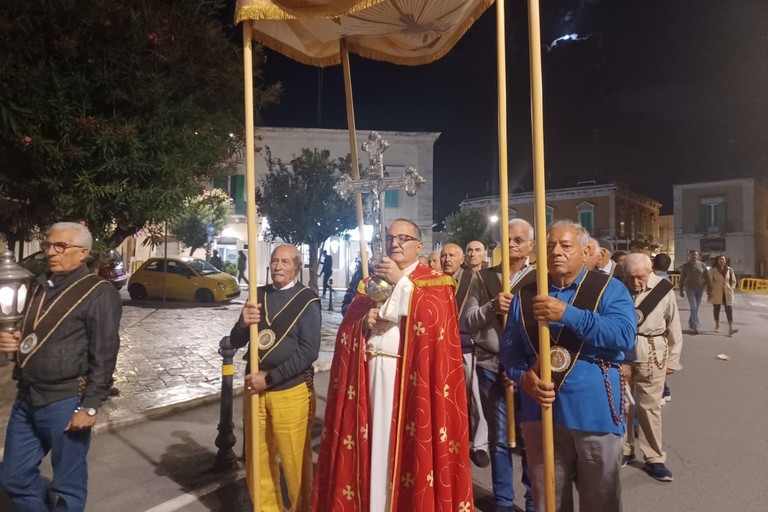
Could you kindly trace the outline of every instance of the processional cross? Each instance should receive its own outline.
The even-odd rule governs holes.
[[[385,230],[382,203],[383,195],[386,190],[403,189],[409,197],[414,197],[418,190],[426,181],[413,166],[406,167],[404,174],[399,177],[390,177],[386,175],[383,160],[383,154],[390,144],[375,131],[369,134],[368,138],[362,145],[362,149],[368,153],[370,165],[364,177],[358,180],[354,180],[347,176],[341,178],[334,188],[339,195],[346,199],[357,193],[368,193],[371,203],[371,209],[373,217],[373,227],[372,254],[375,261],[380,261],[385,254]],[[372,300],[379,302],[385,300],[386,296],[380,301],[371,295]]]

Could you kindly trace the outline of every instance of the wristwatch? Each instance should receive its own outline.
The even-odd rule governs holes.
[[[272,374],[270,372],[266,372],[264,378],[267,388],[271,387],[274,383],[273,382]]]
[[[94,408],[89,408],[79,407],[78,406],[77,411],[84,411],[88,417],[94,417],[98,414],[98,410]]]

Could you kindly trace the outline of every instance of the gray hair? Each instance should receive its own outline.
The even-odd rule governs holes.
[[[529,240],[533,241],[535,238],[535,234],[533,226],[525,220],[521,218],[515,218],[508,221],[508,227],[517,226],[521,226],[526,229],[527,229],[528,233]]]
[[[75,236],[74,236],[73,240],[75,244],[86,248],[91,251],[93,242],[93,238],[91,233],[87,227],[82,224],[75,222],[59,222],[52,225],[46,232],[46,236],[50,235],[53,231],[73,231]]]
[[[600,247],[598,240],[590,236],[588,245],[592,247],[594,250],[595,254],[599,251]]]
[[[647,254],[641,253],[631,253],[626,255],[622,266],[626,275],[637,269],[643,269],[650,273],[652,270],[652,263],[651,259]]]
[[[583,248],[588,246],[590,243],[590,235],[584,227],[577,223],[569,219],[562,219],[552,222],[547,228],[547,238],[553,229],[560,228],[565,228],[574,230],[580,243]]]

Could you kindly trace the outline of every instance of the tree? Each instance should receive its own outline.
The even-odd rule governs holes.
[[[226,193],[218,189],[216,189],[186,200],[181,214],[176,217],[169,222],[169,229],[176,237],[180,241],[190,248],[190,256],[200,247],[208,246],[208,235],[207,228],[210,223],[214,226],[215,234],[220,234],[229,221],[230,200]]]
[[[55,220],[83,220],[108,247],[115,247],[146,224],[159,223],[174,216],[186,199],[202,193],[206,180],[230,172],[227,163],[242,144],[243,125],[241,52],[226,36],[218,16],[220,5],[217,0],[178,0],[122,2],[117,0],[29,0],[22,2],[3,2],[0,12],[0,68],[0,165],[6,178],[0,184],[0,194],[20,205],[16,212],[0,213],[0,232],[14,240]],[[264,86],[257,68],[254,79],[257,109],[277,98],[279,86]]]
[[[444,223],[445,241],[455,243],[459,245],[463,248],[471,241],[478,240],[487,245],[494,240],[491,236],[489,222],[485,215],[480,210],[472,209],[466,210],[460,210],[446,217]]]
[[[289,166],[279,158],[275,159],[267,146],[266,151],[267,172],[262,178],[255,195],[260,215],[268,219],[268,236],[296,245],[305,244],[309,246],[310,287],[317,292],[317,271],[319,250],[326,239],[349,229],[357,224],[352,200],[343,200],[333,188],[341,176],[350,170],[350,157],[332,160],[328,150],[302,148],[300,154],[292,159]]]

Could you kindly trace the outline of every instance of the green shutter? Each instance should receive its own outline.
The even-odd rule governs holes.
[[[694,231],[703,233],[706,232],[707,224],[707,204],[699,204],[699,219],[697,224]]]
[[[396,189],[386,190],[384,197],[384,204],[385,208],[399,208],[399,193],[400,191]]]
[[[244,184],[245,176],[241,175],[233,175],[231,178],[231,188],[230,193],[231,197],[234,201],[235,209],[235,214],[240,215],[246,215],[246,206]]]
[[[718,204],[718,222],[719,232],[723,233],[727,232],[727,204],[724,202]]]

